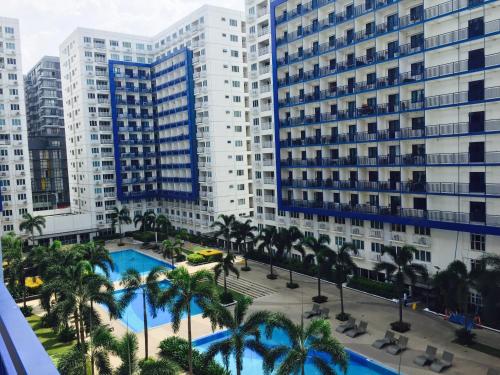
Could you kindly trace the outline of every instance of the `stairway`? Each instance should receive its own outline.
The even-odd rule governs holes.
[[[262,297],[276,293],[276,291],[270,288],[254,282],[244,279],[240,277],[239,279],[232,275],[227,277],[227,285],[228,289],[248,296],[254,299]],[[223,274],[217,280],[219,285],[223,286],[224,282]]]

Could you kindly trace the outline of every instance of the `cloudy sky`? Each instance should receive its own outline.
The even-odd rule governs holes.
[[[11,17],[20,19],[23,62],[23,69],[26,73],[43,55],[58,55],[59,44],[77,27],[95,28],[126,33],[144,35],[154,35],[189,13],[205,4],[223,6],[244,10],[244,0],[1,0],[0,16]]]

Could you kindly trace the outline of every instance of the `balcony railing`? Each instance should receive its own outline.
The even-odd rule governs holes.
[[[429,125],[419,129],[407,128],[402,128],[398,130],[393,130],[385,129],[373,132],[342,133],[337,135],[313,136],[302,138],[295,138],[285,139],[280,141],[280,147],[285,148],[292,147],[316,146],[346,144],[365,142],[375,142],[411,139],[419,138],[469,134],[475,134],[470,131],[471,125],[467,122]],[[484,127],[484,132],[500,132],[500,119],[485,120]]]
[[[49,357],[9,293],[2,281],[0,287],[0,374],[4,375],[25,374],[38,374],[55,375],[59,374]]]
[[[315,189],[362,191],[372,191],[398,193],[419,194],[434,194],[457,195],[487,195],[500,196],[500,183],[493,183],[479,184],[474,182],[468,183],[444,182],[439,182],[387,181],[342,180],[322,179],[310,179],[306,180],[294,179],[282,179],[281,186],[288,188]]]
[[[463,224],[485,225],[490,226],[500,227],[500,215],[472,215],[469,213],[448,211],[436,210],[425,210],[410,208],[376,206],[367,204],[358,204],[340,203],[321,201],[295,200],[283,200],[283,206],[290,208],[304,208],[343,212],[357,213],[375,215],[389,216],[416,219],[424,221],[436,221]]]
[[[484,27],[484,34],[478,35],[467,28],[457,30],[446,33],[433,36],[424,39],[422,43],[408,43],[397,47],[389,51],[376,52],[376,60],[381,61],[404,56],[427,50],[445,46],[454,43],[485,36],[500,32],[500,19],[485,22]],[[298,62],[333,51],[345,46],[354,44],[367,38],[363,35],[359,41],[355,37],[349,39],[341,38],[334,42],[327,42],[320,45],[309,48],[281,57],[277,58],[277,66],[279,67]],[[380,35],[374,33],[373,36]]]
[[[469,165],[500,164],[500,151],[494,151],[481,154],[472,154],[467,152],[459,153],[443,153],[420,155],[409,154],[401,155],[358,156],[344,156],[337,158],[308,158],[304,159],[292,158],[281,159],[281,167],[350,167],[355,166],[362,167],[379,166],[377,167],[396,166],[433,166],[456,165]]]

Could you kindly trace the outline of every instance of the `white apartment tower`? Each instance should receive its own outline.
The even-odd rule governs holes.
[[[271,2],[270,17],[274,106],[275,148],[278,210],[276,224],[285,226],[296,225],[308,235],[328,235],[334,248],[346,241],[352,242],[359,250],[356,261],[363,276],[377,278],[385,276],[373,273],[373,266],[382,259],[381,248],[388,245],[398,247],[408,244],[417,247],[416,261],[426,266],[431,274],[444,268],[455,259],[463,261],[470,269],[481,265],[480,259],[486,252],[499,254],[500,236],[500,150],[499,145],[500,117],[499,62],[500,1],[365,0],[347,1],[276,0]],[[260,2],[247,1],[247,11],[257,12]]]
[[[72,210],[93,213],[101,228],[109,227],[111,209],[116,205],[127,205],[132,215],[149,210],[166,214],[175,226],[194,232],[207,232],[220,213],[249,217],[252,213],[250,134],[248,119],[248,89],[246,59],[244,14],[238,11],[210,6],[204,6],[154,37],[144,37],[103,31],[77,28],[61,45],[60,50],[71,203]]]
[[[23,213],[32,212],[31,184],[27,130],[24,87],[21,57],[20,28],[18,20],[0,17],[0,179],[2,206],[2,216],[1,220],[3,232],[14,231],[18,232]]]
[[[274,139],[271,59],[269,5],[269,0],[246,0],[245,6],[247,21],[247,40],[249,73],[250,113],[250,121],[252,125],[253,146],[253,155],[255,218],[255,223],[260,229],[265,225],[275,225],[277,217],[275,145]]]

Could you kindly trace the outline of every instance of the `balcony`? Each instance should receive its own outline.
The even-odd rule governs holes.
[[[500,215],[489,215],[487,214],[475,216],[465,212],[459,212],[435,210],[425,210],[410,208],[390,207],[378,206],[366,204],[359,204],[339,203],[323,201],[295,200],[284,200],[282,205],[288,209],[310,209],[325,210],[325,213],[330,212],[338,212],[352,214],[380,215],[380,216],[411,219],[414,224],[417,222],[425,223],[429,221],[454,223],[457,224],[469,224],[483,226],[500,227]]]
[[[369,38],[373,38],[399,29],[399,25],[394,25],[394,28],[389,29],[385,23],[376,26],[377,31],[372,34],[368,35],[363,31],[357,33],[351,37],[342,37],[332,42],[326,42],[316,47],[312,47],[299,52],[277,58],[277,66],[280,67],[298,62],[343,48],[363,41]],[[376,60],[381,61],[404,56],[427,50],[438,48],[455,43],[477,38],[478,36],[468,28],[463,28],[449,32],[429,37],[419,44],[403,44],[391,51],[377,52]],[[481,37],[500,32],[500,20],[492,20],[484,24],[484,35],[479,35]],[[287,38],[278,38],[276,41],[277,45],[300,38],[304,35],[296,35],[296,32],[288,34]],[[316,27],[320,27],[321,23]],[[307,30],[306,26],[303,30]]]
[[[313,189],[336,190],[362,191],[419,194],[454,195],[469,195],[480,196],[484,195],[495,196],[500,196],[500,183],[489,183],[483,184],[471,183],[439,182],[387,181],[340,180],[324,179],[326,180],[310,179],[306,180],[294,179],[283,179],[281,182],[282,186],[288,188]]]
[[[2,280],[0,283],[0,313],[0,374],[10,375],[19,374],[34,374],[55,375],[59,374],[40,342],[25,319],[14,301],[4,285]]]
[[[394,131],[386,129],[370,132],[343,133],[333,136],[312,136],[301,138],[292,138],[280,141],[280,148],[288,148],[310,146],[318,146],[370,142],[375,142],[399,140],[409,140],[417,138],[438,137],[448,135],[469,135],[469,122],[460,122],[458,123],[452,123],[428,125],[421,129],[403,128]],[[485,120],[484,129],[485,132],[496,132],[500,131],[500,119]]]

